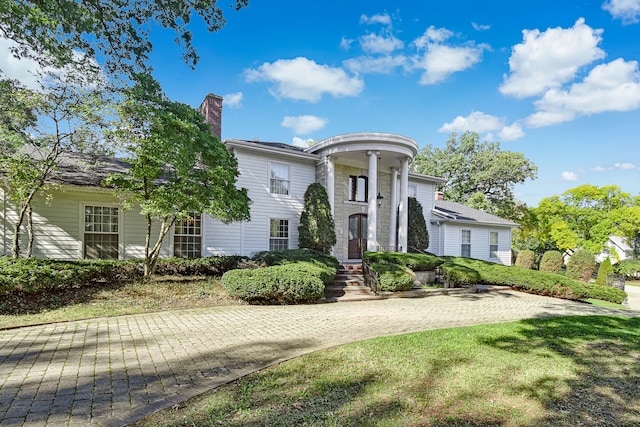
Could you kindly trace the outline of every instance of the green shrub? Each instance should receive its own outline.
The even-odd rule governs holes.
[[[375,263],[370,266],[378,275],[379,290],[387,292],[404,291],[411,289],[415,280],[407,268],[396,264],[384,263]]]
[[[597,280],[596,278],[596,283],[600,285],[606,285],[607,275],[610,275],[614,273],[614,270],[609,257],[607,257],[600,265],[598,269]]]
[[[407,240],[408,250],[412,252],[416,251],[425,251],[429,245],[429,236],[426,223],[423,212],[423,208],[420,202],[415,197],[408,197],[408,213]]]
[[[459,287],[470,286],[481,282],[480,274],[475,270],[466,266],[453,263],[444,263],[441,267],[445,281],[450,287]]]
[[[190,259],[182,258],[165,258],[158,261],[155,274],[162,275],[197,276],[201,275],[210,276],[215,276],[219,277],[227,271],[238,268],[238,266],[245,258],[238,256],[214,256],[212,257]]]
[[[315,302],[323,296],[325,283],[321,277],[326,278],[326,273],[321,267],[306,263],[278,265],[250,270],[232,270],[225,273],[222,277],[222,284],[229,296],[238,298],[252,304],[290,304]],[[335,276],[335,270],[331,277]]]
[[[387,252],[365,252],[364,257],[365,261],[369,264],[378,263],[385,263],[401,265],[415,271],[432,271],[445,261],[441,258],[430,255],[411,253]]]
[[[35,293],[50,290],[56,290],[89,286],[99,283],[122,283],[136,280],[142,277],[141,265],[134,261],[87,260],[69,261],[63,261],[43,259],[26,259],[22,258],[14,260],[3,256],[0,260],[0,293],[16,291]]]
[[[535,262],[535,255],[534,251],[530,250],[520,250],[517,255],[515,265],[518,266],[529,269],[533,269]]]
[[[544,272],[557,273],[561,271],[563,263],[563,259],[562,254],[558,251],[552,250],[554,251],[547,251],[544,253],[540,263],[539,270]]]
[[[591,279],[596,265],[595,256],[589,251],[585,249],[578,249],[571,257],[567,264],[566,273],[567,277],[574,280],[579,280],[586,282]]]
[[[628,278],[635,278],[640,277],[640,260],[633,260],[627,259],[629,260],[622,260],[616,265],[615,269],[618,274],[623,275]]]
[[[309,249],[289,249],[291,250],[273,251],[265,251],[257,254],[251,259],[254,261],[265,266],[270,266],[294,263],[301,261],[322,265],[330,266],[337,269],[339,265],[339,263],[335,257],[325,254],[321,252]]]
[[[327,193],[324,187],[319,183],[312,183],[308,187],[304,195],[304,209],[301,215],[298,229],[299,235],[299,246],[328,254],[333,246],[336,242],[335,226]]]

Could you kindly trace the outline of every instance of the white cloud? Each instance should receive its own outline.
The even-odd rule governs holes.
[[[549,89],[542,98],[534,103],[537,111],[526,119],[526,123],[533,127],[539,127],[552,125],[572,120],[578,116],[595,114],[607,111],[628,111],[640,108],[640,74],[637,61],[625,61],[621,59],[617,59],[611,62],[594,67],[582,82],[575,83],[567,90]]]
[[[307,134],[318,130],[323,128],[329,121],[326,119],[311,115],[302,115],[300,116],[285,116],[281,124],[284,127],[292,129],[295,133],[300,134]]]
[[[479,24],[475,22],[472,22],[472,27],[477,31],[486,31],[490,29],[491,27],[491,25],[487,25]]]
[[[355,41],[353,39],[349,39],[344,37],[343,36],[340,43],[340,47],[344,50],[348,50],[351,48],[351,44]]]
[[[626,163],[615,163],[613,166],[614,169],[625,170],[629,170],[634,169],[637,167],[632,163],[628,163],[624,162]]]
[[[602,172],[606,171],[606,168],[600,165],[599,165],[595,167],[594,166],[593,171],[598,172]]]
[[[418,55],[413,58],[413,69],[420,69],[424,71],[420,79],[420,84],[426,85],[435,84],[448,78],[451,74],[462,71],[469,68],[481,60],[483,51],[489,47],[485,45],[476,45],[472,43],[457,46],[443,43],[453,36],[452,32],[445,28],[437,29],[431,25],[422,36],[414,40],[413,44],[419,51],[424,50],[425,52]]]
[[[486,114],[478,111],[474,111],[468,117],[458,116],[451,122],[443,125],[437,130],[440,132],[456,132],[461,133],[467,131],[471,131],[479,133],[490,133],[485,136],[485,139],[490,140],[495,139],[493,133],[497,132],[499,138],[504,141],[512,141],[525,136],[520,123],[513,123],[510,125],[506,125],[506,119]]]
[[[563,171],[561,175],[562,180],[567,181],[577,181],[578,179],[578,175],[574,172],[567,171]]]
[[[299,147],[306,148],[312,146],[315,141],[312,139],[305,139],[298,137],[293,137],[292,140],[292,145]]]
[[[360,24],[366,24],[370,25],[375,24],[381,24],[391,26],[391,16],[385,13],[386,14],[378,14],[370,16],[365,15],[361,15],[360,20]]]
[[[329,94],[335,97],[352,96],[358,95],[364,89],[364,81],[357,76],[351,77],[342,69],[319,64],[304,57],[300,57],[293,59],[281,59],[271,63],[264,63],[256,69],[247,69],[245,73],[247,82],[254,82],[265,81],[275,83],[270,90],[273,96],[297,100],[315,102],[319,101],[325,93]]]
[[[610,13],[614,18],[622,20],[623,24],[637,23],[639,21],[640,13],[640,0],[607,0],[602,6],[602,8]]]
[[[360,45],[363,51],[366,53],[374,54],[381,53],[387,54],[404,47],[404,43],[392,35],[386,35],[386,36],[374,34],[368,34],[360,37]]]
[[[223,96],[224,104],[230,108],[238,108],[242,107],[243,93],[241,92],[237,92],[233,93],[227,94]]]
[[[543,32],[537,30],[523,30],[523,43],[513,46],[511,56],[509,60],[510,75],[504,75],[504,81],[499,90],[505,95],[521,98],[541,94],[550,89],[558,88],[564,83],[571,81],[575,78],[577,71],[582,67],[605,56],[604,51],[598,47],[602,39],[602,30],[592,28],[585,24],[584,18],[579,18],[573,27],[566,29],[557,27],[548,29]]]
[[[17,80],[29,89],[36,90],[42,88],[38,81],[38,73],[42,73],[48,71],[52,71],[52,69],[46,70],[41,67],[36,61],[28,58],[23,58],[19,59],[13,56],[10,49],[17,46],[15,42],[4,38],[0,38],[0,70],[4,73],[7,78]]]
[[[385,55],[383,56],[374,57],[368,56],[362,56],[355,58],[348,59],[343,62],[344,66],[354,73],[371,73],[386,74],[391,72],[398,67],[405,67],[407,64],[407,58],[403,55],[391,56],[393,55]]]

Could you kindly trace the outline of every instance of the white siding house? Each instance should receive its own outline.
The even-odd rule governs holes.
[[[438,255],[466,256],[506,264],[511,262],[511,230],[516,224],[461,205],[436,199],[435,186],[444,181],[440,178],[410,172],[408,167],[418,153],[418,142],[404,136],[384,133],[354,133],[330,137],[305,149],[282,143],[227,139],[222,142],[237,158],[239,170],[237,186],[248,190],[251,220],[245,222],[226,224],[199,213],[191,219],[179,222],[164,242],[162,256],[252,255],[260,251],[298,247],[298,229],[304,194],[310,184],[319,182],[326,188],[336,226],[337,242],[332,252],[341,261],[361,259],[363,252],[380,250],[407,251],[408,197],[415,197],[422,206],[430,238],[429,251]],[[56,181],[62,190],[54,194],[51,204],[37,198],[34,203],[35,256],[63,259],[92,258],[140,258],[144,256],[145,221],[138,209],[124,210],[111,190],[100,185],[107,173],[125,171],[129,165],[116,158],[99,158],[93,168],[83,167],[87,162],[78,155],[69,155]],[[10,255],[12,234],[16,211],[7,200],[0,184],[0,234],[2,255]],[[209,94],[200,109],[220,138],[222,98]],[[23,248],[27,244],[23,235]]]

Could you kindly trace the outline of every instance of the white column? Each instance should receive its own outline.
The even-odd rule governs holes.
[[[334,204],[335,182],[335,168],[334,159],[329,156],[326,157],[327,165],[327,179],[326,188],[331,210],[331,215],[334,216]]]
[[[369,156],[368,179],[368,216],[367,221],[368,225],[367,234],[367,251],[377,251],[377,157],[379,152],[368,151],[367,154]]]
[[[409,158],[407,156],[401,160],[400,185],[399,217],[398,236],[398,243],[402,252],[407,252],[408,219],[408,168]]]
[[[397,247],[397,206],[397,182],[398,172],[397,168],[391,168],[391,187],[390,202],[391,206],[390,215],[390,247]]]

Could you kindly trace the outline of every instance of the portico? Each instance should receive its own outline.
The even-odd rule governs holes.
[[[355,133],[335,136],[319,142],[305,151],[319,155],[321,159],[316,170],[317,180],[325,185],[336,225],[337,242],[334,252],[339,259],[359,259],[364,251],[375,251],[382,248],[407,252],[409,165],[417,153],[418,145],[414,140],[400,135],[381,133]]]

